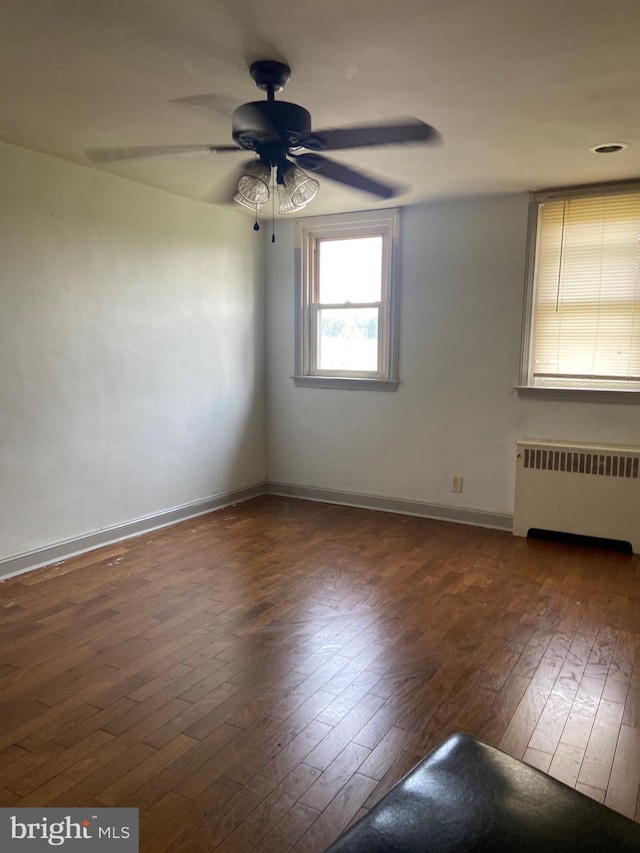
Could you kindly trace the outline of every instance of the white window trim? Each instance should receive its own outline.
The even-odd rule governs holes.
[[[533,342],[532,337],[535,291],[535,277],[536,247],[538,228],[538,211],[540,204],[545,201],[566,199],[603,194],[618,194],[628,192],[640,192],[640,182],[636,180],[622,182],[549,189],[530,193],[530,199],[527,229],[527,247],[525,265],[525,280],[522,323],[520,370],[518,383],[514,388],[520,397],[561,401],[640,404],[640,390],[579,386],[540,386],[532,384],[531,367]]]
[[[294,383],[299,387],[338,388],[349,390],[365,390],[395,391],[399,385],[398,372],[399,352],[398,329],[398,255],[399,209],[383,209],[373,211],[303,218],[296,221],[295,250],[295,275],[296,293],[295,316],[295,350]],[[379,362],[383,368],[382,375],[360,374],[356,372],[340,373],[313,371],[312,347],[316,346],[313,319],[315,313],[312,296],[314,265],[313,248],[317,238],[360,236],[381,233],[387,238],[383,261],[386,267],[383,283],[382,306],[380,310],[379,337]]]

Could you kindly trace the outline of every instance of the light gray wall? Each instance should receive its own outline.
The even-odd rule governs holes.
[[[640,406],[519,399],[513,390],[518,374],[527,205],[525,196],[476,198],[403,209],[401,216],[401,386],[397,393],[353,392],[293,387],[293,222],[279,220],[277,244],[262,246],[245,218],[45,156],[0,143],[0,560],[264,481],[266,474],[271,481],[504,514],[513,511],[514,441],[521,436],[637,444],[640,436]],[[265,424],[264,311],[267,319],[267,419]],[[464,476],[463,494],[450,493],[450,475]],[[268,286],[266,307],[261,286],[266,265]]]
[[[400,367],[401,385],[396,393],[295,388],[290,377],[293,370],[293,224],[279,228],[279,243],[267,249],[268,478],[275,482],[380,496],[508,515],[512,514],[516,438],[537,437],[638,444],[640,433],[640,406],[519,399],[512,387],[518,382],[527,221],[527,197],[514,195],[450,201],[404,209],[401,213]],[[464,476],[464,491],[460,496],[449,491],[451,474]]]
[[[262,246],[244,217],[16,147],[0,145],[0,559],[263,481],[265,476],[264,381],[264,318]]]

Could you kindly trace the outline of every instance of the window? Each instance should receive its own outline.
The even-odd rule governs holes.
[[[381,210],[362,213],[300,219],[296,224],[297,332],[295,381],[297,385],[311,386],[395,390],[398,384],[397,365],[396,304],[397,300],[395,267],[397,254],[398,210]]]
[[[530,278],[525,316],[522,384],[537,387],[627,390],[640,391],[640,187],[619,186],[609,189],[597,188],[569,193],[548,193],[534,196],[534,216],[530,230]]]

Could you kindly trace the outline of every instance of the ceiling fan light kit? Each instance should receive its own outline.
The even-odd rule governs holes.
[[[263,205],[259,203],[253,203],[244,198],[240,193],[233,196],[233,201],[249,209],[257,215],[261,214],[262,212]]]
[[[292,163],[288,163],[287,168],[283,170],[282,178],[284,188],[290,193],[291,201],[294,207],[299,208],[303,207],[315,198],[319,189],[319,182],[315,179],[309,176],[306,172],[296,165]]]
[[[319,175],[385,200],[402,192],[399,187],[328,158],[319,152],[376,146],[439,141],[439,134],[433,127],[416,118],[404,118],[377,124],[313,131],[310,112],[297,104],[275,100],[275,93],[283,89],[292,74],[289,65],[272,60],[260,60],[250,65],[250,74],[259,89],[267,93],[267,100],[243,104],[234,110],[232,118],[232,137],[235,145],[181,145],[133,147],[114,149],[96,149],[86,152],[92,162],[107,162],[144,157],[206,152],[253,151],[256,159],[241,167],[233,200],[259,214],[276,187],[281,215],[301,210],[317,195],[320,185],[318,180],[304,172],[303,166]]]
[[[245,167],[237,185],[238,193],[242,199],[250,205],[263,204],[269,199],[269,184],[271,176],[271,169],[270,165],[260,160],[256,160]]]
[[[279,211],[281,215],[298,211],[307,205],[316,196],[320,183],[290,161],[285,161],[276,165],[276,181],[279,203]],[[237,190],[234,201],[259,213],[270,196],[270,184],[272,173],[272,165],[259,159],[245,167],[238,181]]]
[[[279,207],[278,208],[280,215],[285,215],[297,212],[301,209],[295,206],[292,202],[290,192],[282,185],[278,185],[277,188]]]

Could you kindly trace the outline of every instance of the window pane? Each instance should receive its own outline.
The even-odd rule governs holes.
[[[379,235],[370,237],[318,241],[319,283],[318,301],[322,303],[365,302],[377,302],[381,300],[382,264],[383,237]]]
[[[334,370],[378,372],[378,308],[346,308],[344,309],[320,309],[318,319],[318,352],[317,367],[322,370]]]

